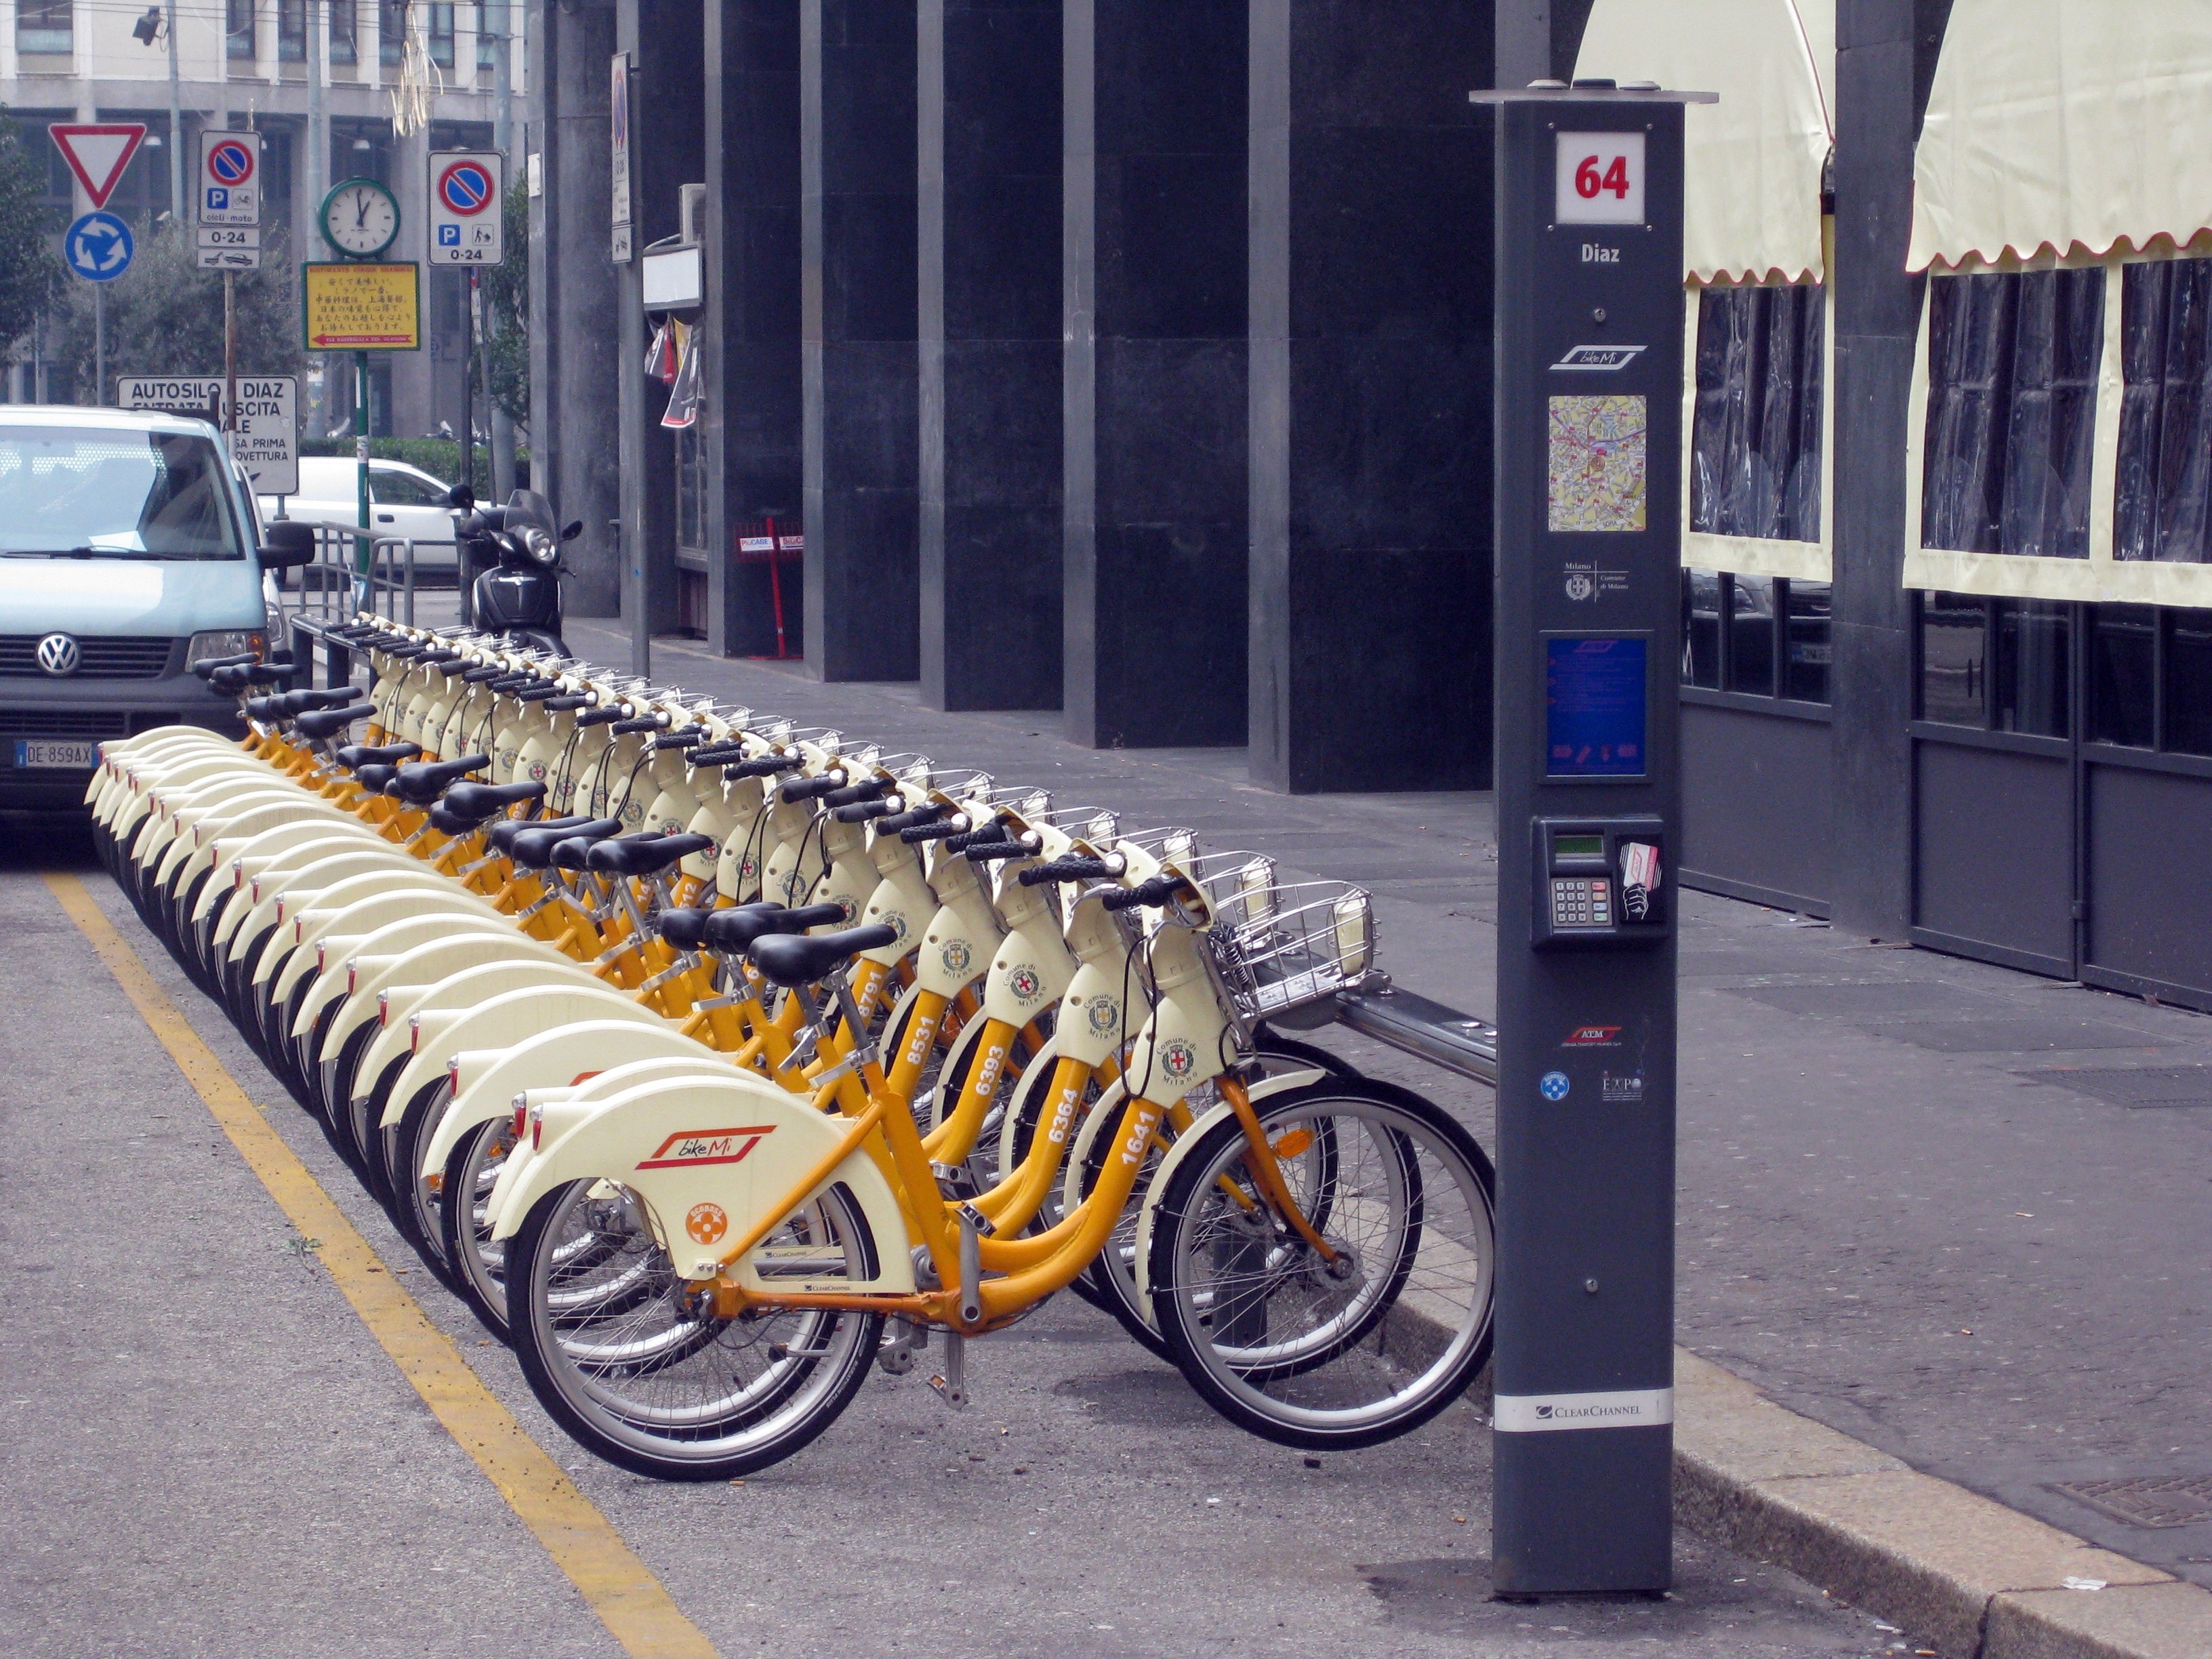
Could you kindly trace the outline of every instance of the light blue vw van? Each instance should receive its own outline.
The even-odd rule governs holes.
[[[207,422],[158,413],[52,405],[0,405],[0,810],[79,806],[101,741],[169,724],[194,723],[236,735],[234,704],[189,672],[194,659],[268,650],[262,569],[304,562],[313,556],[312,534],[275,534],[265,550],[252,498]]]

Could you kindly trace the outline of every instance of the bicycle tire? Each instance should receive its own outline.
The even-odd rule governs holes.
[[[1348,1449],[1397,1438],[1456,1401],[1487,1361],[1492,1342],[1494,1245],[1494,1177],[1487,1158],[1462,1126],[1418,1096],[1383,1083],[1331,1078],[1255,1102],[1255,1109],[1301,1207],[1327,1218],[1319,1230],[1343,1264],[1334,1269],[1265,1203],[1245,1168],[1246,1133],[1234,1118],[1216,1122],[1188,1152],[1157,1196],[1146,1266],[1151,1303],[1164,1342],[1195,1389],[1229,1420],[1264,1438],[1310,1449]],[[1314,1174],[1298,1164],[1322,1137],[1311,1133],[1287,1153],[1281,1146],[1316,1121],[1334,1128],[1325,1206],[1318,1202]]]

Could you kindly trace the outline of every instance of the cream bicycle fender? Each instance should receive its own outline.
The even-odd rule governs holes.
[[[366,1052],[357,1075],[374,1079],[402,1054],[420,1053],[422,1030],[426,1024],[434,1036],[443,1016],[464,1011],[513,990],[541,987],[568,987],[579,983],[578,975],[547,963],[502,961],[459,969],[434,982],[396,988],[391,992],[386,1025]],[[410,1097],[394,1093],[385,1103],[384,1127],[397,1127]]]
[[[334,964],[352,943],[392,921],[425,915],[452,914],[476,917],[481,915],[459,901],[466,897],[441,879],[420,870],[374,875],[377,890],[342,906],[326,908],[313,896],[289,891],[275,896],[276,904],[301,906],[292,922],[289,939],[281,922],[272,922],[276,935],[257,966],[253,981],[272,981],[275,996],[286,999],[304,974],[318,971],[318,950],[327,943],[330,950],[320,953]]]
[[[240,892],[280,854],[290,849],[332,840],[329,827],[319,821],[285,823],[242,837],[234,830],[204,848],[209,856],[207,866],[215,872],[195,902],[192,920],[204,921],[220,901]],[[189,866],[185,873],[188,884],[192,873]]]
[[[301,872],[301,881],[272,887],[264,878],[253,908],[232,933],[232,958],[242,957],[255,939],[274,929],[271,945],[256,965],[255,983],[269,980],[303,945],[311,949],[354,907],[391,901],[401,904],[394,915],[420,912],[437,901],[439,908],[451,905],[457,896],[450,884],[409,860],[410,869],[371,853],[319,861]],[[306,879],[318,871],[343,863],[347,867],[335,872],[327,886]]]
[[[558,1027],[505,1048],[467,1050],[449,1056],[446,1068],[455,1093],[421,1154],[422,1170],[441,1170],[462,1136],[477,1125],[512,1111],[515,1094],[539,1087],[577,1086],[599,1073],[649,1060],[665,1060],[709,1067],[723,1061],[708,1048],[665,1026],[649,1026],[625,1019],[592,1018]],[[412,1097],[393,1090],[393,1098],[403,1103]]]
[[[715,1249],[753,1226],[765,1209],[781,1210],[791,1190],[844,1139],[843,1119],[823,1115],[769,1082],[743,1075],[665,1079],[637,1085],[604,1102],[574,1102],[546,1106],[540,1148],[525,1163],[511,1160],[495,1187],[495,1239],[508,1238],[540,1197],[574,1180],[608,1180],[635,1193],[678,1272],[690,1278],[708,1278],[718,1272]],[[801,1202],[836,1183],[850,1191],[873,1235],[872,1276],[823,1282],[779,1279],[777,1288],[794,1292],[816,1288],[907,1293],[915,1289],[910,1243],[896,1197],[863,1146],[858,1144]],[[732,1270],[747,1289],[766,1290],[749,1258]]]
[[[291,921],[295,933],[283,950],[299,943],[299,917],[319,900],[339,898],[348,883],[356,883],[353,895],[364,899],[375,891],[385,891],[416,861],[405,854],[395,854],[386,841],[357,841],[343,849],[332,849],[294,868],[279,860],[279,867],[249,877],[242,895],[249,902],[243,911],[233,904],[215,926],[215,937],[230,939],[230,960],[239,960],[258,938]]]
[[[1225,1118],[1234,1116],[1234,1109],[1223,1101],[1200,1115],[1187,1129],[1180,1133],[1150,1182],[1139,1217],[1134,1259],[1135,1280],[1140,1300],[1149,1298],[1148,1263],[1158,1195],[1165,1191],[1170,1178],[1204,1133]],[[1248,1086],[1248,1097],[1255,1103],[1287,1090],[1324,1080],[1330,1074],[1318,1067],[1293,1071],[1264,1079]]]
[[[297,878],[303,883],[284,914],[294,914],[306,906],[307,895],[318,890],[317,883],[331,878],[312,878],[313,872],[327,863],[333,870],[348,860],[365,870],[364,858],[374,858],[380,868],[392,868],[391,848],[375,839],[325,828],[312,838],[295,842],[276,852],[241,861],[226,884],[242,902],[217,920],[215,939],[224,942],[235,933],[242,921],[258,907],[279,899]]]
[[[551,1030],[586,1021],[618,1021],[672,1035],[676,1028],[621,994],[596,985],[562,984],[526,987],[501,993],[471,1007],[425,1010],[418,1018],[416,1054],[393,1085],[392,1095],[408,1100],[445,1073],[453,1055],[467,1051],[509,1048]]]
[[[312,1033],[323,1007],[351,994],[348,963],[359,963],[365,973],[373,958],[394,955],[418,943],[428,942],[483,921],[465,912],[449,908],[407,917],[362,933],[327,934],[318,943],[316,954],[321,957],[314,984],[303,1000],[301,1013],[289,1034],[297,1038]]]
[[[331,821],[316,813],[303,813],[289,805],[270,802],[238,816],[210,834],[202,836],[173,878],[179,892],[185,891],[201,872],[210,870],[270,834],[288,838],[270,842],[266,850],[274,851],[317,835],[327,834]]]
[[[432,985],[468,969],[501,962],[535,961],[588,983],[591,978],[573,961],[493,921],[439,931],[434,936],[396,952],[359,957],[346,1003],[332,1021],[327,1043],[336,1048],[355,1028],[369,1020],[383,1018],[390,1001],[380,1005],[377,994],[394,988]]]

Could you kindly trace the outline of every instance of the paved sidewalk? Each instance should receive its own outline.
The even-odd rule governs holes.
[[[1680,1340],[1807,1416],[2106,1547],[2212,1585],[2212,1018],[1863,938],[1747,904],[1694,893],[1683,903],[1679,1294]],[[1485,1016],[1494,1011],[1495,824],[1486,794],[1442,793],[1283,798],[1250,784],[1241,750],[1088,751],[1061,741],[1056,714],[945,714],[921,708],[913,685],[815,685],[790,666],[719,659],[684,641],[654,641],[657,679],[1053,788],[1060,801],[1115,806],[1127,822],[1189,824],[1212,847],[1261,849],[1298,872],[1354,880],[1376,893],[1382,965],[1410,988]],[[1451,1104],[1488,1139],[1488,1091],[1341,1032],[1325,1036],[1360,1064]],[[2130,1524],[2140,1496],[2093,1485],[2191,1478],[2195,1486],[2163,1494],[2169,1521],[2201,1498],[2205,1519],[2172,1527]],[[598,660],[627,662],[628,637],[601,623],[575,623],[570,642]],[[2100,1507],[2053,1488],[2088,1484]]]

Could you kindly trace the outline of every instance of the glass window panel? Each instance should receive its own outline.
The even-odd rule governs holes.
[[[1777,584],[1771,577],[1738,575],[1729,578],[1728,586],[1731,598],[1728,637],[1729,689],[1738,692],[1771,696],[1775,690],[1775,632]]]
[[[1954,550],[2086,558],[2095,386],[2101,347],[2103,272],[2101,268],[1939,278],[1931,282],[1922,545]]]
[[[454,7],[450,0],[433,0],[428,8],[428,46],[430,60],[441,69],[452,70],[455,62],[455,33]]]
[[[408,9],[404,0],[377,0],[379,10],[380,60],[383,65],[397,66],[402,62]]]
[[[69,53],[74,52],[73,0],[18,0],[15,43],[20,52],[37,54]]]
[[[327,15],[330,58],[332,63],[350,64],[357,62],[357,23],[354,0],[331,0]]]
[[[1783,695],[1794,700],[1826,704],[1830,701],[1829,678],[1832,660],[1831,584],[1793,580],[1786,583],[1787,645]]]
[[[2060,738],[2069,735],[2069,650],[2070,641],[2069,607],[2061,602],[1996,599],[1996,659],[1992,681],[1995,692],[1994,726],[1996,730]]]
[[[2212,757],[2212,614],[2198,611],[2171,612],[2165,659],[2165,748],[2170,751]]]
[[[228,58],[251,60],[256,57],[254,33],[254,0],[225,0],[226,52]]]
[[[1716,690],[1720,687],[1720,574],[1715,571],[1686,568],[1682,571],[1683,628],[1682,683]]]
[[[1988,602],[1979,597],[1937,592],[1923,594],[1921,610],[1922,663],[1922,717],[1929,720],[1983,728],[1987,725]]]
[[[2154,682],[2157,611],[2154,607],[2105,605],[2092,607],[2090,613],[2088,738],[2093,741],[2148,749],[2154,746]]]
[[[278,56],[281,62],[304,62],[306,56],[306,21],[307,0],[277,0]]]
[[[2207,314],[2212,308],[2212,259],[2137,263],[2124,267],[2122,316],[2123,398],[2115,485],[2115,557],[2202,563],[2212,557],[2212,398],[2206,382],[2212,378],[2212,351],[2208,351]]]
[[[1826,313],[1819,284],[1707,289],[1701,292],[1695,368],[1697,387],[1692,438],[1692,528],[1705,533],[1808,541],[1820,539],[1821,420]]]

